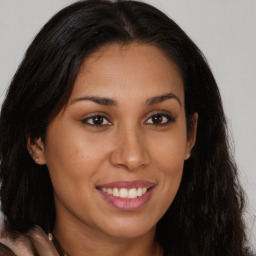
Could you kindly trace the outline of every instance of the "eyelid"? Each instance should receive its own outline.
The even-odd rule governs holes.
[[[146,120],[154,115],[161,114],[159,115],[163,114],[161,115],[167,115],[173,117],[173,114],[171,112],[166,110],[161,110],[161,109],[159,110],[155,110],[148,113],[147,113],[145,118]]]
[[[83,123],[90,126],[105,126],[112,125],[112,121],[111,123],[110,118],[106,113],[102,112],[95,112],[88,114],[82,117],[81,119],[82,123]],[[102,117],[108,121],[108,124],[96,125],[98,124],[91,124],[88,122],[87,121],[92,118],[96,117],[98,116]]]
[[[161,126],[168,125],[168,124],[176,121],[176,119],[169,111],[163,110],[157,110],[159,111],[154,111],[148,114],[146,118],[145,119],[145,123],[150,125]],[[167,122],[160,124],[150,123],[146,123],[149,119],[153,117],[155,115],[161,115],[167,118],[168,120]]]

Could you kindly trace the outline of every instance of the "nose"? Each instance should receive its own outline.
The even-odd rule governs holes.
[[[116,137],[116,141],[114,149],[111,153],[110,160],[112,165],[117,167],[124,168],[130,171],[135,171],[141,169],[145,167],[149,164],[150,158],[148,153],[148,149],[146,145],[146,140],[145,135],[140,132],[139,129],[133,128],[135,129],[128,129],[120,131],[118,136]]]

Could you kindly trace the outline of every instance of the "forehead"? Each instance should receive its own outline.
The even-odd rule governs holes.
[[[166,57],[164,53],[161,50],[154,46],[146,44],[130,43],[132,44],[124,45],[114,44],[105,46],[101,48],[87,57],[82,64],[77,76],[72,94],[71,99],[82,94],[96,94],[100,96],[117,97],[133,95],[139,95],[143,94],[145,98],[153,96],[157,94],[175,92],[183,101],[183,83],[181,75],[177,66],[170,58]]]

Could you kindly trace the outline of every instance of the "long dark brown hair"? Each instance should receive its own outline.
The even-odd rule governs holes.
[[[72,91],[75,79],[82,62],[88,55],[106,44],[127,44],[134,42],[156,46],[177,65],[183,78],[186,115],[188,130],[190,129],[192,113],[197,112],[199,116],[197,140],[190,159],[185,162],[181,185],[174,201],[157,225],[156,238],[165,250],[172,255],[229,256],[244,256],[249,255],[246,245],[246,239],[242,217],[244,202],[243,192],[238,180],[236,167],[230,154],[225,117],[218,88],[207,62],[198,48],[176,23],[157,9],[145,3],[134,1],[119,1],[89,0],[75,3],[62,10],[51,19],[38,34],[28,49],[23,60],[12,81],[1,110],[0,125],[1,189],[0,193],[5,222],[5,230],[11,234],[23,234],[35,225],[39,225],[46,231],[52,230],[55,220],[55,209],[53,197],[53,190],[47,167],[36,165],[29,155],[26,146],[27,137],[44,139],[48,125],[65,105]]]

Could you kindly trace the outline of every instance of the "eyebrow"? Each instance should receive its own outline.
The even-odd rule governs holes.
[[[70,104],[73,104],[77,102],[84,101],[91,101],[98,104],[106,106],[116,106],[118,105],[116,100],[114,99],[102,97],[94,96],[87,96],[89,97],[84,96],[86,97],[75,98],[77,99],[72,100]],[[158,96],[155,96],[151,98],[150,98],[146,101],[146,105],[152,105],[157,104],[169,99],[173,99],[177,100],[180,106],[182,106],[180,99],[174,94],[173,93],[170,93],[162,95]]]
[[[101,105],[108,106],[117,106],[117,104],[116,100],[108,98],[102,97],[92,96],[88,96],[90,97],[83,97],[77,98],[73,100],[72,100],[70,104],[71,104],[81,101],[91,101]]]
[[[148,105],[152,105],[163,102],[164,101],[169,99],[173,99],[177,100],[180,106],[182,106],[181,101],[176,95],[172,93],[167,93],[169,94],[166,94],[158,96],[153,97],[147,100],[146,103]]]

